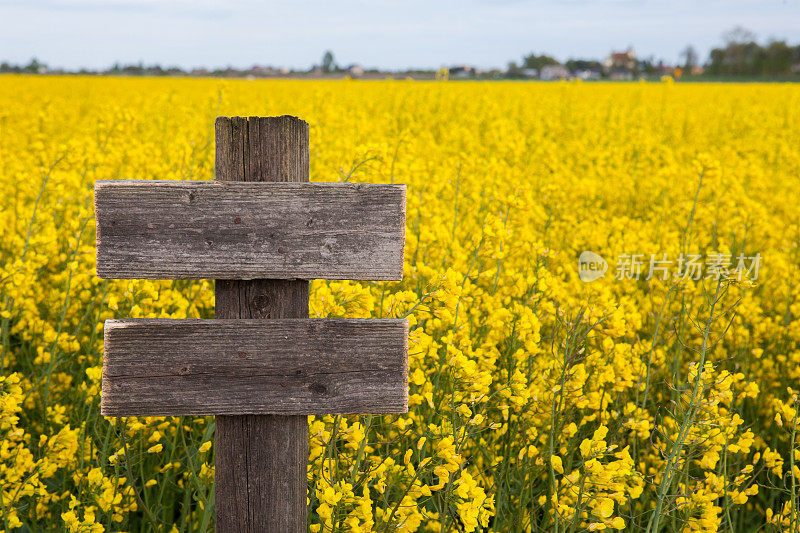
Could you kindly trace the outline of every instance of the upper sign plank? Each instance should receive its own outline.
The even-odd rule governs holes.
[[[97,275],[103,279],[315,279],[402,280],[405,233],[405,185],[329,183],[278,183],[149,181],[118,180],[95,182],[95,202],[97,229]]]

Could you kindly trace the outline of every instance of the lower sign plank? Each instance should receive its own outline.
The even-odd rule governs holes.
[[[104,416],[172,416],[185,415],[402,413],[407,412],[408,370],[407,342],[408,322],[401,319],[361,320],[357,319],[187,320],[151,319],[106,320],[101,412]]]

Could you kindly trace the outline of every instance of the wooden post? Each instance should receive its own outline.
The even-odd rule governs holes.
[[[242,416],[216,416],[215,459],[215,503],[217,532],[242,532],[293,533],[307,531],[307,487],[308,429],[306,416],[244,415]],[[216,121],[216,179],[223,181],[278,182],[309,182],[309,131],[307,122],[291,116],[276,117],[219,117]],[[215,318],[307,318],[309,310],[308,280],[265,280],[217,280],[215,292]]]

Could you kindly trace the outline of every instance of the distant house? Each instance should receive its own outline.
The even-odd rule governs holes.
[[[520,72],[523,77],[528,78],[534,78],[538,77],[539,73],[538,69],[534,68],[523,68]]]
[[[346,74],[353,77],[359,77],[364,75],[365,69],[361,65],[357,64],[351,64],[345,68]]]
[[[268,66],[253,65],[251,69],[247,73],[248,75],[256,77],[263,77],[274,76],[279,73],[273,68]]]
[[[584,69],[580,70],[576,70],[573,75],[576,78],[584,80],[596,80],[601,78],[601,74],[599,71],[590,69]]]
[[[609,79],[616,81],[628,81],[634,79],[633,73],[629,71],[616,71],[609,74]]]
[[[540,79],[545,80],[551,80],[564,79],[568,78],[570,74],[568,69],[562,65],[547,65],[542,67],[540,74]]]
[[[449,68],[448,67],[449,79],[461,79],[472,78],[476,76],[476,71],[474,67],[470,65],[456,65]]]
[[[636,66],[637,61],[634,49],[631,47],[626,50],[621,52],[612,51],[602,64],[607,71],[633,71]]]
[[[667,64],[662,61],[658,61],[660,62],[655,66],[655,70],[656,74],[660,76],[667,75],[671,75],[675,72],[675,67],[671,65]]]

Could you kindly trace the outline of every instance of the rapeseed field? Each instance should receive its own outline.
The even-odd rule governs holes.
[[[109,281],[96,278],[93,182],[102,179],[208,180],[214,178],[214,118],[221,115],[297,115],[310,123],[312,181],[398,183],[408,184],[405,276],[403,282],[312,282],[311,317],[406,317],[410,323],[409,414],[400,416],[332,416],[309,418],[308,525],[312,532],[377,531],[800,531],[800,416],[800,86],[773,84],[591,83],[352,81],[249,81],[1,76],[0,85],[0,527],[5,531],[208,531],[213,529],[214,420],[210,417],[106,419],[99,414],[104,319],[130,317],[213,318],[213,281]]]

